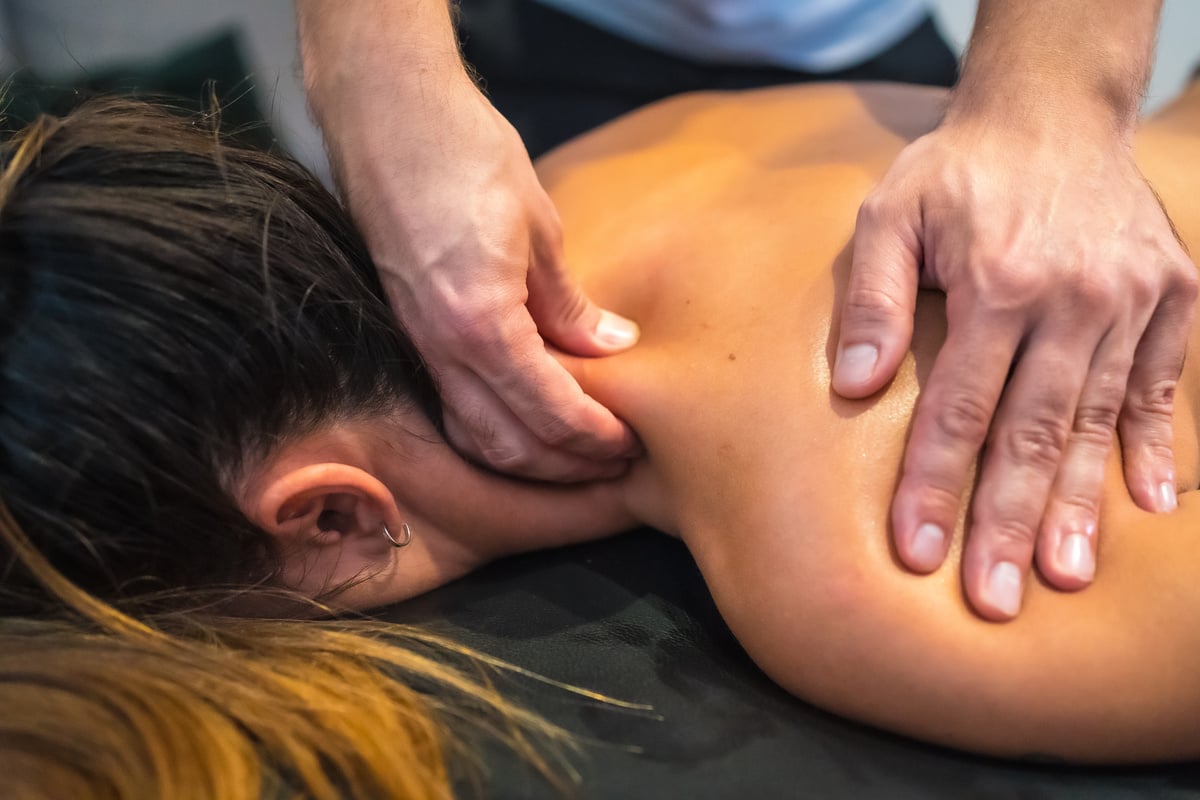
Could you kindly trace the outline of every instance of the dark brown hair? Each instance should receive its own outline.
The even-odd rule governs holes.
[[[240,471],[285,441],[330,422],[415,404],[436,415],[433,383],[387,307],[365,249],[340,204],[303,170],[286,159],[225,144],[206,125],[144,104],[112,100],[91,102],[62,119],[42,117],[6,145],[0,177],[0,763],[6,792],[20,798],[210,797],[255,799],[264,796],[451,798],[454,755],[471,730],[504,741],[551,777],[533,742],[565,742],[563,733],[505,701],[485,680],[479,666],[505,667],[415,628],[361,622],[258,620],[221,614],[223,599],[270,585],[277,566],[266,535],[245,519],[228,491]]]
[[[63,119],[42,118],[9,143],[0,190],[0,493],[35,546],[72,582],[107,599],[145,597],[160,589],[270,582],[274,567],[266,537],[248,522],[232,501],[227,487],[247,459],[258,459],[284,440],[341,417],[377,413],[413,400],[434,414],[433,387],[412,345],[391,317],[364,246],[339,203],[305,171],[286,159],[225,144],[201,124],[145,104],[111,100],[90,103]],[[28,589],[9,576],[0,603],[25,602]]]

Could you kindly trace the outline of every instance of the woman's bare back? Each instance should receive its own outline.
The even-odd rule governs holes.
[[[1194,400],[1200,372],[1188,365],[1177,402],[1176,428],[1181,510],[1154,518],[1129,501],[1115,460],[1110,463],[1101,522],[1100,562],[1094,587],[1067,595],[1031,582],[1020,618],[1003,626],[984,622],[967,610],[958,581],[962,525],[950,560],[933,576],[914,576],[899,566],[889,547],[887,518],[911,412],[946,331],[940,295],[920,296],[912,355],[888,390],[866,401],[841,401],[829,389],[832,317],[845,279],[857,206],[906,142],[934,126],[944,98],[937,90],[904,87],[817,86],[678,98],[623,119],[548,156],[539,168],[563,218],[568,260],[595,299],[642,324],[642,343],[628,354],[600,361],[569,360],[585,389],[634,425],[648,452],[627,482],[627,494],[639,516],[687,541],[732,629],[764,671],[798,695],[849,716],[950,745],[1008,755],[1046,753],[1087,760],[1142,760],[1200,755],[1200,560],[1198,474]],[[1138,136],[1139,161],[1171,212],[1185,242],[1200,241],[1200,214],[1189,213],[1189,190],[1200,176],[1200,142],[1190,131],[1200,105],[1185,99]]]

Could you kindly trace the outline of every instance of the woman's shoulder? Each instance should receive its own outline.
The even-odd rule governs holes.
[[[538,160],[538,169],[547,185],[584,165],[641,150],[699,144],[735,144],[744,154],[790,147],[832,132],[853,132],[858,137],[875,132],[910,140],[930,130],[941,116],[947,93],[941,88],[878,83],[811,83],[738,91],[710,91],[682,94],[651,103],[574,139]],[[844,155],[847,143],[841,142]]]

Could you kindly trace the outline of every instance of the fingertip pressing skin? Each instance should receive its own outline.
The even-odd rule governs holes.
[[[1175,510],[1178,504],[1173,467],[1164,468],[1159,465],[1160,457],[1146,454],[1145,448],[1134,445],[1127,445],[1123,442],[1122,450],[1125,463],[1126,484],[1131,497],[1139,508],[1152,513],[1169,513]]]
[[[914,284],[911,298],[899,298],[895,300],[896,307],[902,310],[893,315],[865,322],[855,318],[856,310],[846,308],[840,327],[842,337],[835,355],[831,384],[836,393],[848,399],[864,399],[883,389],[895,376],[911,344],[916,292]]]
[[[1086,587],[1094,579],[1096,568],[1097,516],[1096,508],[1086,508],[1056,499],[1052,500],[1041,525],[1036,546],[1035,559],[1039,572],[1052,587],[1064,591],[1075,591]],[[1098,507],[1098,497],[1094,503]]]
[[[942,522],[933,520],[939,515],[929,513],[930,509],[921,503],[921,494],[910,489],[912,484],[910,475],[904,475],[893,499],[891,514],[892,539],[898,558],[905,568],[917,574],[930,574],[941,566],[948,554],[951,542],[950,530]]]
[[[1090,523],[1088,532],[1073,532],[1061,537],[1059,546],[1055,549],[1060,588],[1082,588],[1094,579],[1096,564],[1092,543],[1095,536],[1095,523]],[[1072,578],[1078,581],[1078,587],[1065,586]]]
[[[997,561],[986,573],[986,580],[974,592],[974,604],[977,611],[987,618],[996,621],[1005,621],[1013,619],[1019,614],[1023,598],[1024,575],[1029,568],[1010,561]]]
[[[607,354],[614,354],[628,349],[634,346],[640,337],[640,328],[635,322],[606,309],[600,309],[600,315],[594,330],[594,336],[599,346],[603,348]]]
[[[956,487],[940,482],[931,489],[932,474],[912,467],[914,452],[911,439],[906,454],[902,477],[893,499],[892,522],[892,534],[898,557],[907,568],[919,574],[932,573],[942,565],[948,553],[957,513],[958,500],[964,487]]]
[[[897,548],[901,559],[908,568],[915,572],[922,574],[932,573],[941,566],[947,555],[949,544],[949,537],[941,526],[932,522],[924,522],[909,528],[910,532],[897,538]]]
[[[1053,505],[1039,537],[1035,555],[1038,570],[1050,585],[1062,591],[1075,591],[1085,588],[1094,580],[1096,569],[1096,545],[1097,525],[1094,519],[1075,517],[1060,521]]]
[[[991,525],[976,523],[967,533],[967,544],[963,551],[962,570],[963,592],[968,604],[979,617],[990,622],[1007,622],[1019,615],[1022,606],[1027,574],[1032,563],[1033,546],[1031,541],[1024,557],[1019,552],[1011,552],[1002,543],[1003,539]]]
[[[839,348],[833,374],[833,389],[846,398],[858,398],[870,395],[879,358],[879,347],[873,343],[857,343]]]
[[[917,288],[915,282],[901,291],[905,296],[891,298],[872,308],[847,300],[839,327],[841,336],[835,356],[831,385],[836,393],[848,399],[864,399],[883,389],[894,377],[911,344]],[[870,276],[860,279],[852,274],[851,281],[870,281]],[[868,293],[882,297],[872,289]]]

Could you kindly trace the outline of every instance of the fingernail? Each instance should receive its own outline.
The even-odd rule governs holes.
[[[1022,589],[1022,578],[1020,569],[1011,562],[1001,561],[994,566],[989,575],[987,586],[987,594],[994,607],[1006,616],[1015,617],[1020,610]]]
[[[835,366],[835,379],[842,384],[860,385],[868,381],[873,373],[879,354],[878,348],[871,344],[856,344],[845,348],[839,353]]]
[[[602,343],[610,347],[625,349],[636,343],[640,335],[640,330],[636,323],[609,311],[601,309],[600,318],[595,329],[595,335]]]
[[[932,571],[940,565],[944,556],[945,535],[940,526],[932,523],[923,523],[915,530],[910,551],[910,557],[914,567],[923,571]]]
[[[1087,536],[1080,533],[1073,533],[1063,538],[1059,548],[1059,561],[1063,570],[1085,581],[1091,581],[1094,576],[1095,568],[1095,560]]]
[[[1163,513],[1174,511],[1177,507],[1177,498],[1173,481],[1165,481],[1159,484],[1157,493],[1158,507],[1158,511]]]

